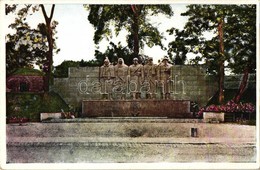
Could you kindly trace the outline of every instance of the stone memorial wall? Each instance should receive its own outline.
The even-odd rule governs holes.
[[[210,98],[217,92],[217,82],[214,77],[208,76],[202,67],[190,66],[177,66],[175,65],[171,67],[169,80],[165,81],[163,85],[161,81],[155,79],[153,85],[147,81],[143,81],[138,85],[127,76],[121,78],[125,80],[124,84],[117,79],[112,77],[110,79],[104,80],[101,75],[102,69],[101,67],[71,67],[68,71],[68,78],[55,78],[52,90],[60,94],[63,99],[69,104],[75,107],[81,107],[83,100],[116,100],[133,100],[136,96],[133,96],[133,93],[140,92],[137,97],[140,100],[185,100],[196,101],[200,105],[205,105]],[[168,96],[166,96],[166,92],[168,92]]]

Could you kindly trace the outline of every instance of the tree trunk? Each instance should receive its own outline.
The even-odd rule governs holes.
[[[49,90],[49,86],[52,72],[53,56],[53,34],[51,25],[51,21],[53,16],[55,5],[52,5],[52,7],[50,17],[48,17],[45,10],[44,5],[41,4],[40,6],[42,10],[45,20],[47,32],[47,39],[49,48],[47,58],[47,70],[44,81],[44,89],[47,93]]]
[[[134,57],[137,57],[138,59],[139,51],[139,39],[138,34],[139,30],[138,21],[138,16],[134,16]]]
[[[138,58],[139,54],[139,21],[138,23],[139,17],[140,7],[136,5],[131,5],[131,8],[134,14],[133,22],[133,26],[134,42],[134,54],[133,58],[134,57]]]
[[[223,104],[224,100],[224,74],[225,76],[224,69],[224,49],[223,32],[223,19],[220,19],[218,26],[219,40],[219,45],[220,43],[219,50],[219,94],[218,98],[219,104]]]
[[[236,94],[233,99],[235,103],[238,103],[240,100],[246,88],[248,81],[249,72],[249,68],[247,66],[246,69],[244,71],[243,77],[238,90]]]

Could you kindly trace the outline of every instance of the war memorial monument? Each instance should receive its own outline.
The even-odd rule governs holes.
[[[257,136],[259,119],[257,101],[256,54],[255,24],[250,22],[257,18],[255,13],[257,5],[235,5],[228,7],[229,27],[223,27],[223,21],[216,16],[216,29],[220,32],[210,41],[204,41],[206,37],[196,37],[195,34],[204,34],[196,24],[187,22],[185,35],[179,30],[173,27],[168,30],[170,35],[176,34],[176,39],[169,43],[168,56],[159,56],[161,61],[155,62],[151,56],[143,56],[139,54],[138,37],[141,31],[131,32],[130,37],[135,35],[135,48],[131,49],[129,43],[123,57],[116,52],[104,53],[100,56],[95,53],[96,61],[95,65],[83,65],[71,66],[61,71],[68,73],[67,75],[52,77],[57,70],[52,70],[54,50],[59,51],[54,45],[58,42],[56,26],[59,22],[54,22],[50,26],[54,10],[62,8],[65,15],[68,9],[58,3],[56,9],[53,3],[50,17],[48,18],[43,4],[39,4],[46,20],[46,29],[42,23],[38,26],[40,30],[31,30],[27,32],[20,49],[15,36],[24,36],[24,27],[13,26],[19,34],[8,34],[6,39],[9,49],[6,56],[7,65],[15,67],[6,76],[6,102],[4,151],[7,151],[3,157],[4,169],[26,168],[33,169],[30,165],[35,165],[39,169],[51,168],[63,169],[76,168],[80,165],[79,169],[95,169],[97,165],[102,169],[114,169],[118,166],[123,169],[138,169],[143,168],[141,164],[145,163],[147,169],[174,169],[189,168],[193,165],[200,164],[204,169],[219,168],[259,168],[259,140]],[[96,4],[86,17],[99,34],[105,30],[96,30],[109,23],[103,23],[109,14],[115,14],[119,16],[114,18],[126,19],[121,22],[132,28],[138,28],[138,18],[141,14],[142,5],[119,5],[127,8],[109,8],[116,11],[105,13],[109,5],[100,9]],[[173,61],[169,53],[177,54],[184,49],[189,41],[195,42],[194,48],[206,44],[205,50],[200,59],[205,61],[205,65],[195,64],[179,64]],[[224,63],[233,60],[233,67],[241,65],[247,75],[240,70],[231,75],[225,74]],[[205,7],[201,12],[206,19],[204,26],[208,24],[208,15],[215,12],[210,9],[211,5],[197,5],[198,9]],[[26,9],[15,13],[22,21],[15,24],[26,22],[27,12],[31,5],[25,5]],[[43,56],[34,58],[26,57],[33,52],[24,53],[25,48],[35,48]],[[173,14],[170,5],[155,7],[150,4],[144,13],[149,14],[153,9],[161,8]],[[197,22],[200,18],[196,19],[192,13],[197,11],[196,5],[186,5],[184,9],[189,7],[191,11],[181,14],[190,15]],[[157,28],[147,23],[145,17],[140,19],[145,22],[139,28],[151,29],[156,32]],[[226,42],[228,55],[224,56],[224,43],[223,38],[226,34],[233,38]],[[33,63],[38,63],[41,67],[38,71],[27,65],[27,58]],[[38,43],[40,39],[45,40],[44,45],[47,50],[42,52]],[[6,14],[16,10],[16,5],[6,6]],[[125,15],[125,9],[131,14],[132,24],[128,25],[128,19]],[[91,5],[82,5],[74,9],[91,10]],[[150,38],[156,35],[143,31],[142,36]],[[232,29],[237,22],[242,28],[236,32]],[[184,48],[176,48],[177,52],[172,50],[177,44]],[[208,71],[210,63],[213,68],[213,73]],[[223,32],[223,28],[229,28],[230,33]],[[241,97],[236,103],[233,96]],[[189,27],[194,26],[195,31],[191,32]],[[70,51],[75,52],[75,48],[69,47]],[[213,5],[214,9],[223,5]],[[29,42],[37,43],[30,47]],[[240,45],[232,46],[234,41]],[[240,8],[246,12],[240,14]],[[38,34],[41,30],[45,35]],[[82,42],[77,40],[76,45]],[[103,36],[98,34],[95,38]],[[38,9],[33,8],[34,13]],[[155,14],[161,14],[155,10]],[[62,37],[70,37],[66,34]],[[127,53],[128,48],[131,52]]]
[[[216,83],[210,79],[210,77],[205,75],[205,72],[202,68],[190,66],[173,66],[168,63],[168,58],[164,58],[162,62],[158,65],[152,64],[152,57],[148,61],[144,66],[138,63],[137,58],[133,59],[133,64],[129,66],[125,65],[123,59],[119,57],[118,62],[115,66],[111,65],[107,59],[102,67],[69,68],[69,78],[55,79],[54,90],[60,94],[67,102],[74,106],[82,106],[82,117],[131,117],[135,116],[144,117],[158,117],[181,118],[192,118],[190,111],[190,101],[198,101],[201,105],[205,104],[210,96],[214,95],[216,88]]]
[[[199,162],[203,161],[210,162],[256,162],[255,131],[254,126],[244,126],[232,123],[233,119],[222,113],[209,113],[200,117],[191,110],[191,102],[195,101],[200,105],[205,105],[209,99],[216,93],[217,87],[214,77],[208,76],[202,67],[172,65],[168,63],[168,58],[164,57],[159,65],[153,64],[152,58],[148,58],[146,65],[139,64],[138,59],[134,57],[133,64],[129,66],[125,65],[122,58],[113,66],[107,57],[101,67],[73,67],[69,68],[68,78],[55,78],[52,90],[59,94],[65,102],[76,108],[82,108],[81,112],[67,113],[62,112],[54,113],[40,113],[41,123],[8,124],[7,129],[8,136],[7,141],[7,163],[73,163],[105,163],[178,162]],[[226,87],[238,86],[240,77],[235,82],[233,76],[232,81],[226,81]],[[254,76],[251,76],[248,87],[254,86]]]

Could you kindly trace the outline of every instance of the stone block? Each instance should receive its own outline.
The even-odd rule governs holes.
[[[197,75],[205,75],[203,76],[207,75],[206,71],[206,67],[200,66],[195,67],[197,70]]]
[[[224,112],[203,112],[203,117],[204,121],[208,123],[220,121],[218,122],[224,122],[224,114],[225,116]]]
[[[173,65],[171,69],[172,76],[173,75],[177,74],[180,75],[181,73],[181,67],[178,65]]]
[[[186,85],[185,88],[186,92],[193,91],[198,91],[198,90],[200,86],[196,85],[194,85],[188,84],[190,85]]]
[[[191,87],[191,86],[195,87],[199,86],[199,83],[196,81],[186,81],[184,80],[185,89],[187,87]]]
[[[188,91],[187,94],[190,95],[194,95],[192,96],[196,95],[197,95],[197,96],[201,94],[199,94],[200,92],[196,90],[192,91]]]
[[[62,117],[62,113],[61,112],[59,113],[40,113],[40,121],[43,121],[47,119],[61,119]]]
[[[88,75],[90,77],[98,77],[99,73],[99,67],[70,67],[68,71],[69,78],[70,77],[86,77]]]
[[[181,75],[195,75],[193,76],[197,75],[197,71],[196,67],[192,66],[183,66],[181,69]]]
[[[203,75],[205,76],[201,75],[199,76],[203,76],[206,81],[211,83],[212,82],[217,82],[218,80],[216,76],[208,75]]]
[[[173,64],[172,69],[174,69],[178,70],[179,68],[179,70],[184,66],[182,65],[174,65]]]
[[[191,118],[190,109],[190,100],[117,100],[113,101],[107,100],[83,100],[82,103],[82,116],[85,117],[131,117],[135,116],[144,117],[160,117],[181,118]]]
[[[197,75],[197,80],[198,82],[206,84],[207,80],[207,76],[203,75]]]

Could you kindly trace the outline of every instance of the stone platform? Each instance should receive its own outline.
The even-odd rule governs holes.
[[[82,116],[85,117],[142,117],[158,117],[179,118],[192,118],[192,115],[190,111],[190,100],[82,100]]]
[[[218,162],[233,163],[256,163],[256,140],[255,136],[256,130],[255,126],[243,126],[235,124],[226,124],[190,123],[174,123],[175,119],[171,119],[157,118],[155,123],[151,122],[151,119],[143,118],[132,119],[132,122],[122,121],[124,122],[109,122],[112,119],[104,118],[107,122],[63,123],[38,123],[12,124],[7,124],[6,131],[7,161],[8,165],[19,163],[120,163],[155,163],[160,162],[179,163],[183,162],[188,163],[209,162],[220,163]],[[198,137],[191,137],[190,129],[194,127],[198,128]],[[134,120],[143,120],[142,124]],[[101,120],[93,118],[84,120]],[[130,118],[124,118],[126,121]],[[123,120],[112,118],[115,120]],[[178,121],[183,119],[176,119]]]

